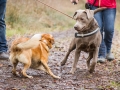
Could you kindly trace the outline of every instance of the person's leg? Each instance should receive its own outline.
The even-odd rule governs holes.
[[[109,54],[111,53],[112,37],[113,39],[114,31],[114,26],[116,14],[116,9],[107,9],[103,11],[104,21],[104,25],[105,39],[106,49],[107,49],[106,53]],[[111,56],[111,58],[106,58],[109,59],[113,59],[115,58]]]
[[[104,40],[104,36],[103,31],[104,33],[103,22],[104,24],[103,19],[103,11],[101,11],[97,13],[96,12],[95,16],[94,16],[97,21],[100,28],[101,33],[102,37],[101,45],[100,45],[98,57],[98,62],[104,62],[105,61],[106,53],[106,46]],[[98,7],[94,7],[94,5],[91,9],[93,10],[97,8]]]
[[[7,46],[6,35],[5,37],[6,33],[6,26],[4,18],[5,18],[6,6],[6,2],[4,2],[0,4],[0,59],[7,59],[8,57],[9,56],[5,54],[5,52],[7,52],[8,47]],[[4,52],[4,53],[3,53],[3,52]]]

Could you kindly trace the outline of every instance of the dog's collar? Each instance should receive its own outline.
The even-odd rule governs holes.
[[[100,30],[98,27],[97,29],[89,33],[85,34],[83,34],[75,33],[75,37],[78,38],[82,38],[80,37],[84,38],[82,37],[87,37],[92,35],[96,33]]]

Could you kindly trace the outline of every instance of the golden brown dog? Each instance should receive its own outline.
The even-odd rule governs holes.
[[[13,64],[13,68],[12,72],[15,76],[17,74],[16,69],[16,65],[17,67],[18,62],[20,62],[24,64],[24,67],[22,71],[23,76],[30,78],[34,78],[33,77],[26,74],[26,71],[28,68],[39,69],[44,71],[51,75],[54,78],[60,78],[60,77],[53,74],[47,64],[48,60],[49,50],[50,49],[52,48],[52,44],[54,44],[54,39],[52,35],[50,34],[36,34],[31,38],[22,37],[18,39],[17,39],[12,42],[10,56],[9,58],[12,64]]]

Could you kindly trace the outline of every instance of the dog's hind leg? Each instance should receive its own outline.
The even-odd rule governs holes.
[[[95,66],[97,62],[97,60],[99,48],[98,46],[93,53],[93,60],[90,67],[89,72],[92,73],[94,72]]]
[[[19,57],[19,62],[22,62],[24,65],[22,72],[21,72],[24,77],[33,78],[33,77],[26,74],[27,69],[30,67],[31,63],[31,58],[29,57],[27,57],[23,54],[19,55],[18,59]]]
[[[13,65],[12,72],[13,75],[17,75],[16,71],[16,67],[18,63],[18,60],[14,58],[14,55],[12,54],[11,53],[9,58],[12,65]]]
[[[70,73],[74,74],[75,70],[76,70],[76,66],[79,59],[80,53],[81,52],[80,49],[76,49],[75,54],[75,59],[71,70]]]
[[[13,60],[12,65],[13,63],[13,67],[12,71],[13,75],[17,75],[16,71],[16,67],[18,63],[18,60]]]
[[[76,48],[76,45],[74,41],[72,41],[69,48],[67,53],[64,59],[63,60],[62,59],[61,66],[65,65],[65,64],[70,53],[72,51]]]
[[[89,70],[90,67],[90,61],[93,57],[93,52],[90,52],[88,57],[87,60],[87,66]]]
[[[33,77],[26,74],[27,69],[30,67],[30,64],[26,64],[25,62],[24,67],[22,71],[22,75],[29,78],[33,78]]]

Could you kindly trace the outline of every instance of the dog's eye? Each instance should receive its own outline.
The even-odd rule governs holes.
[[[83,21],[85,19],[81,18],[79,19]]]
[[[51,42],[51,40],[48,41]]]

